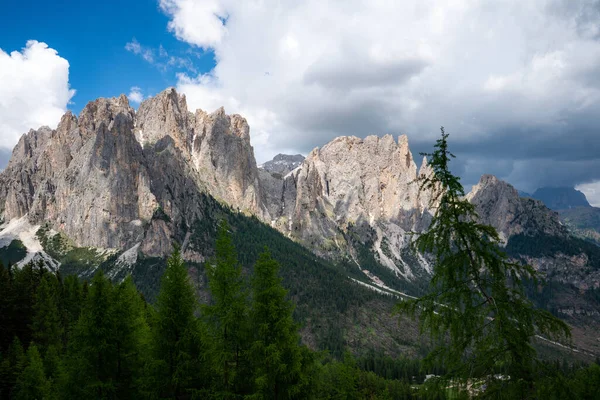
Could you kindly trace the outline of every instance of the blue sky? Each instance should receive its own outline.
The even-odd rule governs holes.
[[[188,59],[198,73],[210,71],[215,65],[213,52],[203,50],[176,39],[167,29],[168,17],[160,11],[157,0],[120,1],[116,0],[94,1],[80,1],[8,0],[3,2],[0,23],[2,33],[0,37],[0,48],[6,52],[19,51],[25,46],[26,41],[32,39],[45,42],[70,63],[69,76],[70,85],[77,91],[67,108],[78,114],[87,102],[99,97],[113,97],[123,93],[127,94],[133,86],[140,87],[145,95],[154,94],[176,84],[176,73],[188,70],[174,65],[163,68],[146,62],[142,57],[126,50],[125,46],[134,38],[143,46],[153,49],[159,59],[158,50],[161,45],[169,55]]]

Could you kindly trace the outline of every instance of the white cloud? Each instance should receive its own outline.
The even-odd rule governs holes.
[[[306,152],[338,135],[407,133],[411,141],[431,144],[443,124],[470,158],[486,151],[479,159],[502,165],[507,174],[525,176],[514,170],[530,164],[519,162],[537,157],[547,160],[599,157],[591,154],[594,143],[600,144],[596,127],[600,126],[600,22],[597,1],[580,7],[568,0],[160,0],[160,6],[170,18],[169,29],[180,39],[194,46],[214,49],[217,66],[206,76],[179,75],[178,89],[186,93],[190,106],[211,110],[223,104],[228,112],[239,112],[250,121],[252,140],[260,162],[295,143],[294,151]],[[486,162],[471,163],[473,176],[486,172]],[[577,142],[597,140],[590,146],[579,146]],[[523,187],[545,182],[518,182]],[[580,121],[591,121],[584,130]],[[525,150],[516,155],[522,141]]]
[[[159,3],[162,10],[173,19],[168,24],[169,30],[175,33],[176,37],[182,40],[203,48],[208,48],[219,44],[227,32],[224,22],[224,19],[228,16],[224,2],[217,0],[204,0],[200,1],[192,0],[160,0]]]
[[[143,45],[133,38],[131,42],[126,43],[125,49],[130,52],[141,57],[150,64],[153,65],[163,72],[167,71],[168,68],[172,67],[189,71],[196,74],[196,70],[191,60],[187,57],[182,57],[170,55],[162,45],[159,45],[158,49],[154,49]]]
[[[135,87],[131,87],[129,94],[127,96],[128,98],[132,103],[139,104],[144,100],[144,97],[141,88],[134,86]]]
[[[29,40],[21,52],[15,50],[9,54],[0,48],[0,148],[12,148],[16,143],[21,135],[31,129],[46,125],[54,128],[66,110],[69,102],[75,93],[69,86],[69,64],[67,60],[59,56],[56,50],[49,48],[46,43]]]
[[[148,47],[142,46],[134,37],[131,42],[126,43],[125,48],[126,50],[131,52],[134,54],[139,55],[146,61],[150,63],[154,63],[155,59],[154,51]]]
[[[600,207],[600,181],[596,181],[591,183],[583,184],[576,186],[576,189],[581,191],[585,194],[588,201],[592,206],[596,207]]]

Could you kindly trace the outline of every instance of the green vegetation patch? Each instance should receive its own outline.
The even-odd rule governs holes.
[[[7,246],[0,248],[0,263],[6,266],[14,264],[24,259],[27,253],[26,248],[21,240],[15,239]]]

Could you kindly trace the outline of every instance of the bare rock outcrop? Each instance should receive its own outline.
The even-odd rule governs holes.
[[[481,222],[491,225],[497,229],[504,244],[512,236],[518,234],[525,234],[529,235],[540,234],[555,236],[567,236],[566,228],[560,224],[558,213],[550,210],[540,201],[529,198],[520,197],[517,190],[509,184],[491,175],[483,175],[478,184],[474,186],[467,196],[470,202],[474,204],[479,215]]]
[[[268,215],[258,181],[258,171],[249,137],[247,121],[238,115],[227,116],[222,108],[210,114],[198,109],[195,115],[188,111],[185,97],[178,95],[174,89],[168,89],[142,103],[137,113],[130,107],[126,97],[96,100],[87,104],[78,118],[69,112],[64,115],[56,130],[43,127],[22,136],[7,167],[0,175],[0,212],[3,222],[26,216],[33,225],[47,223],[73,240],[76,245],[103,248],[131,248],[139,242],[141,251],[149,255],[161,256],[169,252],[173,239],[182,240],[197,219],[203,218],[203,196],[211,195],[233,207],[268,219]]]
[[[270,206],[269,210],[273,218],[272,224],[321,255],[330,256],[354,253],[349,235],[356,235],[357,231],[364,232],[359,239],[364,245],[374,246],[373,250],[379,254],[380,260],[399,273],[407,277],[413,275],[401,256],[393,257],[379,247],[386,236],[391,235],[398,239],[394,244],[403,247],[408,245],[407,233],[423,226],[423,221],[429,221],[427,209],[428,195],[419,192],[417,180],[419,171],[409,150],[407,136],[401,136],[397,143],[390,134],[383,137],[372,136],[362,139],[355,137],[339,137],[322,147],[312,151],[298,168],[276,183],[285,207],[277,208]],[[421,169],[426,173],[428,168],[425,161]],[[263,182],[269,182],[269,177],[264,177]]]

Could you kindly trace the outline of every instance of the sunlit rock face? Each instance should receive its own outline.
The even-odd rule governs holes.
[[[409,150],[407,136],[400,136],[397,142],[390,134],[383,137],[372,136],[362,139],[355,137],[338,137],[321,148],[314,149],[299,166],[284,176],[274,173],[261,172],[261,181],[266,189],[267,205],[275,227],[322,255],[329,256],[343,255],[352,257],[354,252],[349,235],[355,235],[360,243],[373,247],[381,261],[397,272],[407,277],[412,276],[411,267],[397,254],[390,254],[380,248],[382,241],[393,241],[392,246],[406,247],[409,243],[407,233],[426,227],[431,216],[428,211],[430,194],[419,190],[417,175],[431,173],[426,161],[418,169]]]
[[[171,244],[177,235],[174,226],[192,226],[194,220],[202,218],[201,193],[209,194],[235,208],[267,218],[258,183],[258,172],[249,138],[249,126],[241,116],[227,116],[222,108],[209,115],[200,109],[194,115],[188,111],[185,99],[171,88],[142,103],[137,113],[130,107],[126,97],[96,100],[87,104],[78,118],[70,113],[65,114],[56,130],[43,127],[25,134],[15,148],[8,166],[0,175],[0,211],[4,222],[25,216],[34,224],[47,223],[73,240],[76,245],[104,248],[129,248],[142,241],[141,250],[152,255],[163,255],[171,250]],[[168,218],[156,219],[157,209]]]

